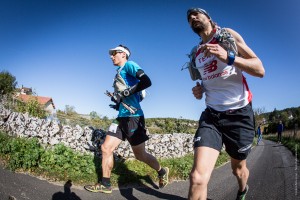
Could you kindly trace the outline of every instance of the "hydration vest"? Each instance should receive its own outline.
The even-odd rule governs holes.
[[[236,43],[234,37],[224,28],[217,27],[216,30],[216,32],[213,37],[217,39],[219,45],[223,47],[226,50],[230,50],[234,51],[237,56],[238,54]],[[196,53],[198,49],[198,46],[194,46],[188,56],[190,60],[187,64],[187,67],[189,71],[191,79],[194,81],[197,80],[202,80],[201,74],[200,73],[196,66],[195,61]]]
[[[120,73],[124,66],[120,68],[119,68],[116,75],[114,79],[113,88],[114,86],[114,92],[117,93],[124,91],[124,90],[129,88],[131,86],[128,86],[123,78],[120,74]],[[146,96],[146,89],[143,90],[138,93],[140,99],[140,103]]]

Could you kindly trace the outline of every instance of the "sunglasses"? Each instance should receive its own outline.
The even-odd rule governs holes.
[[[124,51],[113,51],[111,55],[114,56],[118,53],[122,53]]]

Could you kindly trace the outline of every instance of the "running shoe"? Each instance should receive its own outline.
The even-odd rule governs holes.
[[[84,188],[88,191],[97,193],[98,192],[109,194],[112,193],[112,188],[109,186],[105,186],[99,183],[98,183],[94,185],[85,185]]]
[[[245,200],[246,195],[249,189],[249,187],[247,184],[246,187],[244,191],[242,192],[238,191],[238,192],[236,200]]]
[[[169,168],[167,167],[164,168],[166,172],[164,175],[160,176],[158,176],[159,180],[159,188],[164,188],[169,182],[168,178],[169,174]]]

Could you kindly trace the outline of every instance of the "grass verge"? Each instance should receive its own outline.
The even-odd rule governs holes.
[[[100,180],[101,175],[101,159],[90,154],[81,154],[61,144],[56,145],[54,148],[46,148],[46,149],[39,144],[37,139],[19,138],[11,137],[4,133],[0,133],[0,157],[6,167],[13,171],[30,173],[36,176],[42,177],[51,181],[65,182],[70,179],[76,185],[92,184]],[[113,186],[124,187],[131,185],[136,185],[153,184],[152,180],[157,182],[157,173],[147,165],[134,159],[129,159],[124,162],[115,162],[115,164],[112,172],[111,181]],[[177,180],[187,180],[193,164],[193,153],[180,158],[159,159],[160,165],[169,167],[170,171],[169,179],[172,181]],[[229,160],[228,153],[222,152],[217,161],[216,168]]]
[[[293,137],[289,136],[283,136],[282,139],[281,144],[288,148],[299,160],[300,158],[300,139],[296,138],[295,140]],[[263,138],[269,140],[276,142],[277,142],[277,135],[275,134],[271,134],[273,135],[264,135]]]

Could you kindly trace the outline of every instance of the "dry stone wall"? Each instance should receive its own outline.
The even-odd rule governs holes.
[[[36,137],[43,146],[51,145],[52,146],[61,143],[77,151],[88,154],[92,136],[92,130],[88,127],[80,127],[78,124],[74,127],[58,124],[57,122],[31,117],[27,114],[17,113],[4,108],[5,107],[0,103],[0,129],[13,136],[28,138]],[[193,152],[193,135],[181,133],[174,133],[172,134],[149,134],[150,139],[146,143],[146,150],[157,158],[169,158],[180,157],[192,152]],[[133,158],[134,156],[131,148],[128,142],[126,141],[121,143],[115,151],[118,154],[126,158]]]

